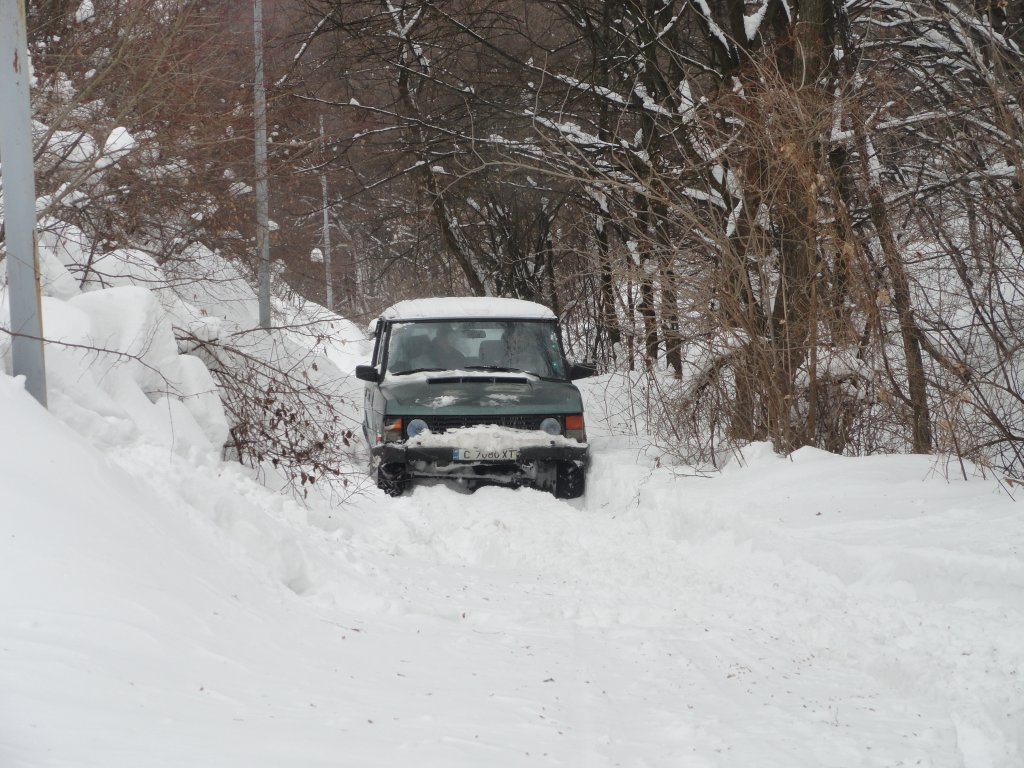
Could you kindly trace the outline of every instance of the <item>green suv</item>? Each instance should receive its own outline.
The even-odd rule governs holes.
[[[416,478],[438,478],[459,482],[471,488],[484,484],[534,487],[567,499],[583,495],[588,455],[581,394],[572,381],[595,373],[593,364],[568,364],[561,344],[557,319],[548,307],[518,299],[472,298],[425,299],[401,302],[386,310],[372,327],[375,341],[372,361],[355,369],[358,379],[366,380],[363,431],[371,452],[371,465],[378,487],[396,497]]]

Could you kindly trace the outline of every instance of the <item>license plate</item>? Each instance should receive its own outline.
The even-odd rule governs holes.
[[[453,451],[453,461],[517,461],[519,454],[519,449],[503,449],[483,450],[471,448],[455,448]]]

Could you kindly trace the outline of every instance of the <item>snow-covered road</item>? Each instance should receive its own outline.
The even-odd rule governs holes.
[[[986,488],[936,478],[932,462],[916,457],[849,460],[805,449],[791,462],[754,454],[750,467],[713,479],[675,478],[637,463],[636,451],[616,450],[611,440],[598,448],[591,489],[583,502],[563,503],[538,492],[483,489],[469,496],[440,487],[421,488],[405,499],[375,507],[354,540],[385,591],[399,597],[391,610],[414,622],[451,624],[468,662],[451,667],[450,690],[478,692],[481,708],[469,722],[502,724],[488,742],[514,757],[547,757],[552,765],[694,766],[1015,765],[1024,721],[1024,692],[1019,675],[1024,657],[1024,568],[1020,558],[1019,513]],[[466,766],[485,759],[467,747]]]
[[[0,551],[0,762],[5,768],[207,766],[594,766],[847,767],[1016,768],[1024,763],[1024,520],[1016,504],[990,479],[963,480],[929,457],[841,458],[807,448],[784,460],[758,445],[711,478],[672,473],[631,437],[597,436],[587,496],[569,503],[535,491],[484,488],[470,494],[434,484],[393,500],[371,489],[340,506],[317,502],[307,508],[265,489],[237,466],[136,442],[86,440],[41,411],[12,380],[0,376],[0,415],[18,441],[4,443]]]

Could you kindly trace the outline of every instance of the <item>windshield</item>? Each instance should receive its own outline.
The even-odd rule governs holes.
[[[559,344],[555,323],[546,321],[486,320],[469,321],[448,320],[394,323],[389,332],[386,370],[395,375],[427,370],[493,370],[522,371],[546,378],[566,378],[565,365]]]

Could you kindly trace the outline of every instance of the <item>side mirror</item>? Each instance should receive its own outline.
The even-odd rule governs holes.
[[[356,377],[361,380],[375,383],[379,381],[379,375],[377,370],[374,366],[368,365],[358,365],[355,370]]]
[[[596,374],[597,370],[596,364],[591,362],[584,362],[582,363],[572,363],[570,367],[569,374],[570,380],[576,380],[590,377]]]

